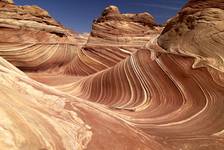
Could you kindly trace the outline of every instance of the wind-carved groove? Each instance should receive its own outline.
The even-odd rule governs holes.
[[[151,15],[147,13],[131,14],[122,14],[116,6],[110,6],[105,9],[100,17],[93,22],[91,34],[78,34],[66,29],[56,21],[44,10],[35,6],[17,6],[12,3],[0,1],[0,7],[4,7],[0,19],[0,115],[3,119],[0,123],[0,149],[80,149],[99,150],[103,149],[128,150],[203,150],[207,149],[218,150],[224,150],[224,64],[223,41],[224,37],[223,4],[220,0],[190,0],[179,12],[178,14],[167,22],[165,27],[158,26]],[[7,26],[1,22],[2,18],[9,18]],[[29,21],[29,27],[21,24],[24,20]],[[41,30],[46,26],[50,28],[57,27],[53,30]],[[15,10],[25,18],[16,15]]]

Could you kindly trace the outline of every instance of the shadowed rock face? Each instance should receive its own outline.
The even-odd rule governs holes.
[[[77,34],[65,28],[48,15],[47,11],[35,6],[18,6],[4,2],[0,2],[2,14],[0,18],[0,114],[1,118],[0,125],[0,149],[25,150],[35,149],[42,150],[48,149],[59,150],[66,149],[113,150],[224,150],[224,92],[223,53],[223,2],[217,0],[209,1],[191,0],[182,8],[178,14],[167,23],[164,30],[156,25],[151,15],[147,13],[133,14],[121,14],[117,6],[110,6],[105,9],[100,17],[93,22],[93,27],[90,34]]]

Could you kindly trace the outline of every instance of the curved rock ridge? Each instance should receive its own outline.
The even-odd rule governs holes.
[[[172,23],[175,18],[169,22],[160,36],[158,42],[162,47],[157,44],[157,38],[159,34],[152,34],[150,39],[146,44],[144,48],[139,49],[112,67],[83,78],[76,82],[61,86],[57,86],[58,89],[73,95],[96,103],[100,103],[112,110],[132,126],[136,127],[147,136],[154,136],[167,149],[177,150],[181,149],[188,150],[200,150],[207,149],[222,150],[224,147],[224,140],[223,136],[224,126],[224,105],[223,101],[224,95],[224,73],[213,65],[220,67],[224,67],[222,62],[216,64],[206,63],[198,66],[196,61],[191,57],[202,59],[209,54],[213,58],[214,62],[222,60],[222,42],[218,42],[222,40],[222,30],[217,30],[217,37],[212,37],[215,42],[211,43],[206,35],[208,31],[200,32],[201,28],[181,27],[177,25],[180,36],[176,35],[175,30],[176,24]],[[202,18],[207,18],[207,22],[203,21],[198,24],[210,23],[213,24],[213,19],[210,13],[204,13],[205,9],[198,9],[196,13],[202,15]],[[206,43],[196,43],[188,36],[184,35],[193,32],[196,36],[198,31],[201,37],[196,39]],[[113,7],[108,9],[109,13],[102,13],[108,15],[118,15],[119,11]],[[194,46],[201,51],[196,56]],[[183,17],[191,17],[191,14],[182,13]],[[217,19],[222,23],[223,20],[218,15],[214,18]],[[209,9],[216,9],[212,4]],[[184,39],[179,43],[179,37],[181,41],[182,35]],[[190,6],[186,5],[182,10]],[[181,51],[183,47],[188,49]],[[196,70],[192,65],[197,66]],[[165,48],[167,45],[172,47]],[[178,44],[176,50],[174,47]]]
[[[155,22],[153,17],[148,13],[132,14],[121,14],[119,10],[116,6],[109,6],[103,11],[101,16],[93,22],[92,29],[90,35],[86,44],[83,48],[79,50],[76,58],[68,66],[65,71],[65,72],[70,74],[83,76],[95,73],[102,70],[109,68],[122,60],[131,54],[139,49],[143,48],[152,36],[161,32],[161,28],[157,26]]]
[[[162,150],[162,145],[153,139],[142,136],[142,133],[135,128],[131,126],[118,116],[111,111],[100,105],[91,103],[59,91],[53,88],[39,83],[27,77],[24,73],[2,58],[0,57],[0,105],[0,116],[3,118],[0,123],[0,149],[21,150],[28,150],[33,149],[42,150],[60,150],[64,149],[68,150],[99,149],[108,149],[108,147],[112,147],[115,149],[149,149],[156,147],[160,150]]]
[[[75,55],[77,50],[84,45],[87,40],[87,36],[77,35],[79,34],[74,35],[71,31],[65,28],[51,17],[48,12],[44,10],[37,6],[18,6],[0,1],[0,14],[1,12],[0,21],[0,44],[0,55],[12,63],[16,66],[23,69],[32,70],[46,70],[47,68],[60,66],[65,64],[72,60]]]
[[[43,31],[39,28],[23,26],[19,29],[14,28],[14,25],[0,28],[4,36],[0,37],[1,42],[0,47],[0,65],[0,115],[3,119],[0,123],[0,148],[16,150],[25,149],[50,149],[55,150],[67,149],[108,150],[112,149],[117,150],[224,150],[224,99],[223,44],[223,0],[190,0],[176,16],[169,20],[164,29],[156,25],[151,15],[147,13],[133,14],[122,14],[116,6],[110,6],[105,9],[100,17],[93,22],[91,34],[78,34],[65,28],[57,22],[53,25],[54,20],[44,11],[40,18],[37,10],[32,14],[33,9],[26,12],[35,16],[29,20],[36,23],[37,19],[49,18],[52,26],[62,29],[66,34],[58,35],[48,30]],[[0,2],[1,6],[7,7],[7,11],[22,8],[13,4]],[[10,35],[6,41],[2,38],[7,36],[7,31]],[[43,20],[38,23],[45,24]],[[19,19],[24,22],[24,17]],[[26,6],[30,9],[34,8]]]
[[[221,0],[190,0],[183,8],[178,14],[178,15],[169,21],[164,30],[160,36],[158,42],[167,52],[172,53],[185,55],[195,57],[195,62],[193,66],[195,68],[209,65],[210,66],[224,73],[224,50],[223,52],[224,46],[224,36],[223,32],[224,28],[224,2]]]
[[[30,79],[22,72],[2,58],[0,58],[0,97],[1,95],[0,101],[1,105],[0,110],[0,115],[2,119],[0,125],[0,148],[13,150],[20,149],[26,150],[35,149],[78,149],[80,150],[86,147],[92,136],[92,132],[89,126],[83,122],[79,116],[74,111],[65,109],[66,101],[63,95],[51,88],[41,85]]]
[[[167,54],[161,54],[159,57],[152,59],[153,57],[149,50],[139,50],[134,54],[108,70],[92,75],[75,83],[57,87],[59,89],[76,96],[93,102],[103,104],[120,116],[132,126],[136,127],[146,135],[156,137],[166,149],[170,149],[175,150],[184,149],[188,150],[207,149],[221,150],[224,146],[223,138],[224,122],[224,105],[223,101],[224,93],[224,84],[219,85],[215,82],[208,69],[204,68],[196,69],[192,69],[193,59],[175,55]],[[223,80],[224,74],[220,74]],[[204,124],[199,126],[200,123]],[[211,67],[210,69],[214,71]]]

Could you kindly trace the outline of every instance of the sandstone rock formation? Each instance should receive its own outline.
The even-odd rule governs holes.
[[[102,12],[102,16],[97,19],[93,22],[92,29],[88,41],[84,47],[79,51],[77,56],[70,65],[66,68],[66,73],[83,76],[95,73],[102,70],[109,68],[127,57],[132,53],[144,47],[144,45],[148,42],[150,38],[156,36],[161,30],[161,28],[156,26],[153,18],[150,14],[146,13],[134,14],[121,14],[119,10],[116,6],[109,6]]]
[[[13,4],[14,3],[13,0],[1,0],[1,1]]]
[[[52,66],[52,64],[55,66],[59,66],[68,63],[74,56],[76,52],[76,49],[78,49],[86,42],[87,38],[76,35],[75,36],[67,29],[66,29],[49,15],[47,11],[44,10],[37,6],[17,6],[13,4],[8,3],[4,1],[0,1],[0,14],[1,12],[0,21],[0,26],[1,30],[0,35],[0,55],[2,56],[16,66],[23,69],[30,70],[44,70]],[[62,50],[65,54],[60,54]]]
[[[63,150],[61,149],[116,150],[224,150],[224,98],[223,45],[223,0],[190,0],[175,17],[169,20],[164,29],[157,26],[151,15],[147,13],[133,14],[121,14],[117,6],[110,6],[105,9],[100,17],[93,22],[91,34],[77,34],[64,27],[56,21],[44,10],[36,6],[19,6],[1,1],[0,34],[0,115],[3,119],[0,123],[0,149],[25,150],[36,149],[41,150],[49,149]]]
[[[159,44],[170,53],[181,54],[183,55],[195,57],[196,60],[194,64],[194,68],[206,66],[208,65],[224,73],[224,53],[223,51],[224,47],[223,43],[224,43],[223,35],[224,25],[224,2],[221,0],[190,0],[177,15],[176,17],[170,20],[163,32],[159,38]]]

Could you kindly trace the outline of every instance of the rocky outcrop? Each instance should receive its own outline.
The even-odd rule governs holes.
[[[224,2],[220,0],[190,0],[177,15],[177,16],[170,20],[166,26],[164,30],[160,36],[158,42],[167,52],[171,53],[180,54],[188,56],[191,56],[195,58],[194,68],[206,66],[208,65],[224,73],[224,55],[223,51],[224,47],[224,36],[223,32],[224,28]]]
[[[116,6],[109,6],[103,11],[101,16],[93,22],[92,29],[88,41],[84,47],[79,51],[78,50],[78,55],[68,67],[65,71],[70,74],[83,76],[95,73],[102,70],[109,68],[129,56],[135,52],[139,49],[143,48],[145,44],[149,41],[149,39],[155,36],[160,32],[162,28],[158,27],[155,22],[153,17],[149,13],[131,14],[122,14]],[[77,63],[80,68],[77,68]]]
[[[14,4],[14,1],[12,0],[0,0],[1,3],[1,1],[4,2]]]
[[[152,35],[153,34],[157,34],[159,33],[159,29],[156,24],[153,17],[148,13],[130,14],[121,14],[116,6],[109,6],[103,11],[102,16],[97,19],[93,22],[91,35],[88,41],[87,45],[90,46],[95,44],[96,45],[104,45],[102,44],[116,46],[120,45],[125,47],[125,46],[141,48],[148,41]]]
[[[0,1],[0,14],[1,12],[0,21],[0,44],[0,55],[2,56],[16,66],[20,68],[32,71],[37,70],[45,70],[52,67],[52,63],[56,67],[68,63],[73,58],[76,52],[87,40],[86,36],[75,35],[56,21],[44,10],[37,6],[17,6],[4,1]]]
[[[224,150],[224,105],[223,101],[224,93],[223,52],[223,34],[222,1],[215,0],[211,1],[190,0],[177,15],[169,20],[164,29],[156,25],[151,15],[147,13],[133,14],[121,14],[117,6],[110,6],[105,9],[100,17],[93,22],[93,27],[90,34],[78,34],[67,29],[50,17],[48,13],[39,8],[27,6],[18,6],[4,2],[0,3],[8,10],[0,17],[5,17],[0,29],[0,41],[0,69],[0,115],[3,119],[0,123],[0,149],[54,149],[59,150],[63,149],[116,150]],[[42,25],[60,29],[64,34],[52,33],[48,27],[42,31]],[[10,14],[15,8],[17,12],[15,16]],[[15,23],[5,21],[7,17]],[[27,20],[27,24],[20,23]]]
[[[33,30],[45,32],[50,34],[50,33],[54,34],[58,36],[65,36],[70,34],[64,29],[62,25],[61,25],[51,17],[50,16],[47,11],[44,10],[37,6],[17,6],[13,4],[9,4],[5,2],[0,1],[1,11],[1,15],[0,22],[1,28],[14,29]],[[6,42],[21,42],[23,41],[19,41],[13,40],[15,41],[10,41],[11,40],[7,38],[5,39],[9,41],[5,41]],[[40,39],[35,39],[39,42],[42,42],[46,39],[44,39],[38,38]],[[33,38],[35,37],[30,37]]]

